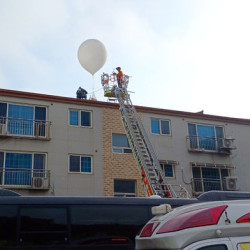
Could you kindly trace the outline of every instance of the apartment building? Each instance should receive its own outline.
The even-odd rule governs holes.
[[[0,187],[11,189],[25,195],[45,195],[98,196],[145,196],[145,191],[140,173],[138,169],[128,142],[122,122],[118,104],[114,103],[80,99],[0,89]],[[139,114],[157,155],[168,182],[174,185],[180,185],[187,190],[191,196],[195,196],[203,192],[211,190],[233,190],[250,191],[250,169],[248,165],[250,161],[249,147],[250,137],[250,120],[216,116],[199,113],[192,113],[147,107],[135,106]]]

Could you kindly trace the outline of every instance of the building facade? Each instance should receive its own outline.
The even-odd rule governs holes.
[[[0,89],[0,187],[11,189],[25,195],[50,195],[91,196],[145,196],[146,193],[142,182],[142,178],[135,161],[124,130],[119,109],[119,105],[115,103],[95,101]],[[250,159],[249,149],[250,137],[250,120],[207,115],[202,113],[193,113],[137,106],[136,108],[155,150],[168,182],[174,186],[181,186],[187,190],[191,196],[196,196],[203,192],[211,190],[233,190],[250,191],[250,170],[248,166]]]

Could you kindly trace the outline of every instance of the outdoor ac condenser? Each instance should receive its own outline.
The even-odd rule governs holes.
[[[32,180],[32,188],[35,189],[48,189],[49,187],[49,182],[47,177],[33,177]]]
[[[236,177],[225,177],[224,180],[224,190],[231,191],[235,191],[239,189],[238,186],[238,178]]]

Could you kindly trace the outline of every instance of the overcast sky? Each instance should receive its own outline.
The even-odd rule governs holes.
[[[132,76],[129,87],[133,104],[151,107],[193,112],[203,111],[208,114],[250,119],[249,95],[250,91],[250,0],[244,0],[17,0],[0,0],[0,88],[33,92],[70,97],[75,97],[77,88],[81,86],[91,93],[94,89],[97,100],[106,101],[101,88],[100,77],[103,72],[111,73],[115,67],[120,66],[125,74]],[[95,74],[93,79],[91,75],[81,67],[77,57],[78,48],[86,39],[99,39],[105,46],[108,54],[106,62],[102,69]]]

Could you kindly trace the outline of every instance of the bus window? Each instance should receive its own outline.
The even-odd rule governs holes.
[[[118,243],[117,237],[121,240],[119,243],[130,244],[134,245],[134,240],[135,236],[149,219],[150,208],[146,206],[139,206],[135,205],[131,206],[127,205],[72,205],[70,210],[71,224],[71,229],[72,233],[71,238],[73,242],[76,241],[79,245],[86,244],[105,244],[105,242],[110,244],[110,240],[114,243]]]
[[[52,244],[50,243],[56,244],[64,242],[68,240],[68,232],[67,213],[67,209],[64,207],[53,207],[45,206],[43,207],[39,206],[34,207],[22,207],[20,210],[20,236],[19,240],[20,244],[28,245],[45,244]]]
[[[0,208],[0,247],[3,246],[8,246],[15,245],[16,243],[16,239],[17,215],[17,206],[13,205],[1,205]]]

